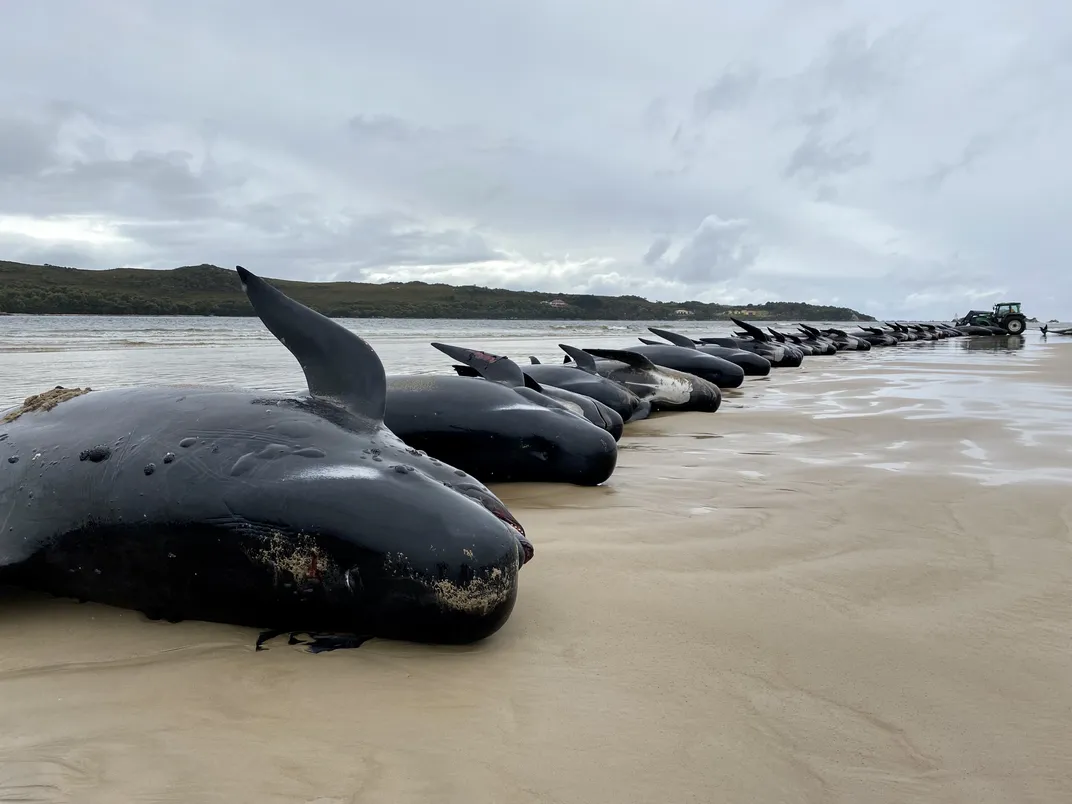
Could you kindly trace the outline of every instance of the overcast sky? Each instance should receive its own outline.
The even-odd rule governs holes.
[[[1072,8],[1068,0],[788,0],[777,2],[590,0],[398,0],[388,3],[229,0],[4,2],[0,41],[0,258],[92,268],[242,264],[266,276],[304,279],[409,280],[734,303],[791,300],[843,304],[881,316],[947,318],[1010,296],[1042,318],[1072,316]]]

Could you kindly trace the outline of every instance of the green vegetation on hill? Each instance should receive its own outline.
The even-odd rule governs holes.
[[[729,306],[696,302],[670,303],[654,302],[635,296],[605,296],[539,293],[418,282],[377,284],[346,282],[322,283],[270,280],[272,284],[313,309],[331,317],[607,320],[711,320],[728,318],[813,321],[876,320],[848,308],[771,301],[761,305]],[[36,314],[253,316],[235,272],[210,265],[188,266],[170,270],[118,269],[98,271],[0,261],[0,312]]]

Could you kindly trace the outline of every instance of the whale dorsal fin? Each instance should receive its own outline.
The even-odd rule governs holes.
[[[530,360],[530,364],[535,365],[540,365],[540,360],[536,357],[534,356],[530,356],[529,359]]]
[[[240,266],[236,266],[244,290],[259,319],[295,357],[304,372],[311,395],[333,401],[355,415],[382,424],[386,403],[386,379],[382,362],[369,344],[358,335],[327,317],[292,299],[259,277]]]
[[[544,393],[544,387],[533,378],[526,374],[523,374],[525,386],[540,393]]]
[[[692,338],[670,331],[656,327],[648,327],[649,331],[674,345],[691,348],[695,348],[696,342]]]
[[[452,367],[459,376],[471,378],[483,378],[479,371],[470,366],[466,365],[453,364]],[[544,393],[545,388],[534,379],[527,375],[524,375],[524,386],[537,392]]]
[[[592,374],[596,374],[596,364],[594,358],[585,351],[573,346],[562,344],[558,346],[566,353],[566,357],[563,362],[566,363],[570,362],[570,357],[575,362],[578,368]]]
[[[638,335],[638,339],[642,344],[649,345],[665,346],[666,344],[663,342],[648,338],[647,338]]]
[[[636,368],[651,369],[655,369],[656,365],[644,355],[626,350],[604,349],[584,349],[586,353],[594,357],[598,357],[606,359],[619,361]]]
[[[743,329],[747,334],[752,336],[756,340],[766,342],[770,340],[770,337],[758,327],[730,316],[731,321]]]
[[[481,376],[488,380],[511,387],[521,387],[525,385],[525,377],[518,365],[508,358],[481,351],[435,342],[431,342],[432,346],[452,358],[472,368]]]

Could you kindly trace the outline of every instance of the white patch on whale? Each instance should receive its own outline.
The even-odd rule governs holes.
[[[489,412],[512,411],[521,411],[544,410],[548,409],[541,406],[529,403],[518,402],[520,403],[514,403],[501,405],[489,408]]]
[[[584,418],[584,413],[579,404],[570,401],[559,399],[554,400],[565,407],[571,412],[578,416]]]
[[[335,465],[306,467],[290,476],[294,479],[305,480],[336,479],[369,480],[382,477],[384,471],[380,469],[358,465],[349,464],[345,465]]]
[[[693,388],[692,383],[687,377],[660,373],[656,375],[658,381],[656,387],[661,401],[673,403],[687,403],[691,398]]]

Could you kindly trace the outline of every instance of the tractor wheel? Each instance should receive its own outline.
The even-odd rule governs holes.
[[[1012,318],[1005,322],[1005,328],[1008,333],[1012,335],[1020,335],[1024,330],[1026,325],[1024,320],[1017,318]]]

